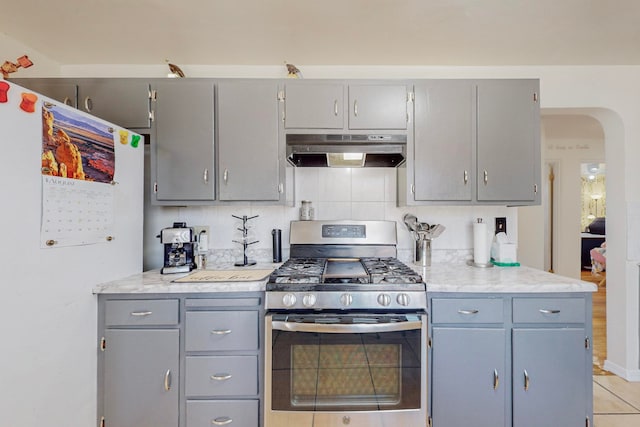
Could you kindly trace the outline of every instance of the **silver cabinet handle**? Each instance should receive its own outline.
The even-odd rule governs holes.
[[[164,387],[165,391],[170,391],[171,387],[171,369],[170,369],[166,371],[164,378]]]
[[[465,186],[468,182],[468,172],[469,171],[465,170],[463,175],[463,179]]]
[[[228,180],[228,169],[225,169],[223,175],[223,180],[226,184]]]
[[[496,390],[498,389],[499,385],[499,377],[497,369],[494,369],[494,376],[493,389]]]
[[[219,417],[212,420],[211,419],[211,424],[219,426],[223,426],[232,423],[232,418],[228,417]]]
[[[484,180],[484,185],[487,185],[488,181],[488,173],[485,169],[484,171],[484,175],[483,182]]]
[[[556,314],[560,313],[561,310],[557,309],[539,309],[539,312],[543,314]]]
[[[278,187],[278,191],[279,193],[283,193],[284,192],[284,188],[283,183],[279,183]]]
[[[476,309],[466,310],[461,310],[463,309],[457,311],[459,312],[457,313],[465,315],[477,314],[480,311]]]
[[[63,102],[65,105],[72,106],[72,103],[70,98],[69,97],[65,97],[63,100]]]
[[[354,102],[354,107],[353,112],[354,110],[354,116],[357,117],[358,115],[358,103],[356,99]]]
[[[338,100],[334,100],[334,116],[338,116]]]
[[[218,335],[227,335],[231,333],[232,332],[231,329],[226,329],[224,330],[213,330],[212,329],[211,334]]]
[[[87,112],[91,112],[93,107],[91,98],[89,97],[85,97],[84,103],[85,109]]]
[[[131,312],[130,314],[131,316],[140,317],[144,317],[148,316],[152,314],[152,311],[139,311],[137,312]]]
[[[210,376],[211,379],[213,380],[220,381],[224,381],[228,380],[232,378],[232,376],[231,374],[223,373],[221,374],[215,374]]]
[[[530,378],[528,373],[527,370],[524,370],[524,390],[527,391],[528,391],[530,384]]]
[[[205,184],[208,183],[208,168],[205,168],[203,172],[203,180]]]

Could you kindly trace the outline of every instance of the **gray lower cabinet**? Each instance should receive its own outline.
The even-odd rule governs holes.
[[[485,426],[526,427],[541,426],[584,427],[592,424],[592,401],[591,298],[591,294],[447,294],[435,293],[430,296],[430,415],[433,427]]]
[[[174,427],[178,426],[179,400],[179,381],[179,331],[175,329],[141,330],[122,330],[106,329],[105,334],[106,346],[104,364],[105,373],[103,389],[104,395],[104,413],[105,425],[112,427]]]
[[[98,356],[98,426],[105,427],[202,427],[230,425],[237,427],[260,427],[262,423],[261,406],[263,391],[262,379],[264,375],[262,337],[264,332],[262,303],[263,293],[259,292],[242,293],[129,295],[102,294],[98,296],[98,333],[101,338]]]
[[[278,83],[267,80],[258,81],[220,81],[217,88],[218,142],[218,163],[219,201],[279,201],[284,195],[284,164],[279,163],[284,157],[284,152],[279,149],[278,130]]]
[[[181,204],[215,200],[214,116],[214,82],[209,80],[195,81],[170,81],[154,81],[152,88],[156,95],[154,106],[154,126],[155,136],[152,140],[151,151],[153,194],[152,203],[157,204]]]

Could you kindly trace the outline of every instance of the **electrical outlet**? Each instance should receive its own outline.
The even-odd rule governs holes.
[[[197,236],[203,231],[207,233],[209,236],[210,231],[208,230],[210,230],[209,226],[193,226],[194,234],[195,235]]]
[[[200,252],[204,252],[208,251],[210,238],[209,226],[193,226],[195,238],[199,242],[198,249]],[[203,231],[206,235],[205,239],[202,242],[200,236]]]
[[[502,232],[506,233],[507,231],[507,221],[506,217],[496,217],[495,220],[495,234]]]

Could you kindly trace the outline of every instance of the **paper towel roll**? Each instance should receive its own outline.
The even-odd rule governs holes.
[[[479,264],[489,264],[489,245],[488,241],[489,239],[487,225],[487,223],[477,222],[473,224],[474,259],[474,263]]]

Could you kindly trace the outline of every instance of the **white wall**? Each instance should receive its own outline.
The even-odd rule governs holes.
[[[4,57],[0,57],[0,64],[6,60],[15,63],[17,58],[26,54],[34,65],[28,68],[19,68],[18,71],[9,76],[18,78],[29,77],[39,77],[46,76],[55,77],[60,76],[60,64],[50,58],[45,54],[34,50],[1,32],[0,33],[0,51]]]

